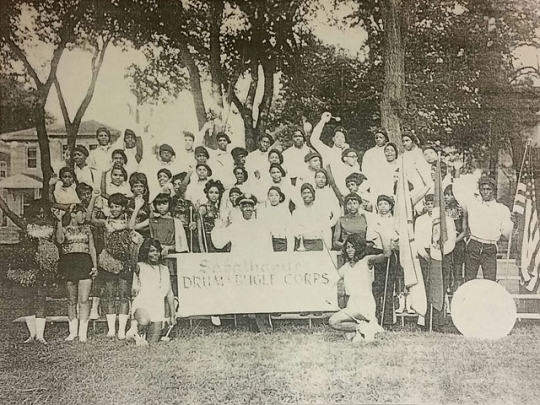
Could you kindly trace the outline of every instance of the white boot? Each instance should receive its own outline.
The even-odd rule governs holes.
[[[27,343],[32,342],[36,337],[36,318],[34,314],[33,316],[29,316],[25,317],[25,321],[30,335],[28,339],[24,342]]]
[[[99,314],[98,309],[100,301],[100,298],[98,297],[93,297],[92,300],[92,305],[90,315],[90,320],[95,320],[99,319]]]
[[[356,328],[356,333],[352,340],[353,343],[364,343],[364,336],[362,332],[362,323],[359,323]]]
[[[138,334],[138,323],[135,319],[131,319],[130,329],[126,332],[126,339],[130,340],[134,340]]]
[[[448,294],[445,294],[445,306],[446,312],[447,314],[451,314],[450,303],[449,297]]]
[[[37,318],[35,319],[36,331],[36,340],[41,343],[46,344],[48,344],[47,343],[44,338],[44,332],[46,324],[46,319],[44,318]]]
[[[88,321],[87,319],[86,321],[80,320],[79,327],[79,341],[81,342],[85,342],[87,341]]]
[[[108,332],[106,336],[109,337],[115,337],[116,333],[116,314],[107,314],[106,316],[108,327]]]
[[[145,335],[141,335],[137,334],[135,339],[136,343],[136,346],[148,346],[149,344],[147,340],[146,339]]]
[[[65,341],[72,341],[77,337],[78,329],[78,320],[77,318],[73,318],[75,319],[69,320],[69,333],[68,337],[65,338]]]
[[[405,297],[403,293],[400,293],[398,297],[399,308],[395,310],[396,313],[401,314],[405,311],[405,306],[406,302]]]
[[[129,315],[125,314],[120,314],[119,317],[118,339],[122,340],[126,339],[126,330],[127,322],[129,318]]]
[[[410,314],[414,314],[415,312],[414,308],[413,310],[412,307],[412,302],[411,298],[409,294],[408,293],[405,297],[405,308],[406,312]]]

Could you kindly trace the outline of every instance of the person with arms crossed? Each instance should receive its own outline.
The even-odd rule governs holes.
[[[496,186],[496,181],[489,177],[483,175],[478,182],[481,199],[471,199],[464,207],[468,219],[469,239],[466,249],[465,266],[465,281],[471,280],[477,277],[478,270],[481,265],[484,278],[494,281],[496,281],[497,267],[497,243],[502,236],[508,236],[512,230],[513,226],[510,211],[507,207],[495,200]]]

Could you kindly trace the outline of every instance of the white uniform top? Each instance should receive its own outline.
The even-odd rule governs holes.
[[[248,154],[246,158],[245,168],[248,173],[250,179],[257,179],[254,173],[258,170],[262,177],[268,172],[270,164],[268,160],[268,152],[263,152],[258,149]]]
[[[377,174],[371,179],[369,181],[371,189],[371,195],[375,202],[379,195],[383,195],[390,196],[394,195],[394,177],[396,172],[399,167],[398,161],[397,159],[391,163],[387,162],[385,158],[385,160],[379,164],[379,168]]]
[[[511,221],[510,210],[504,205],[493,200],[488,202],[481,200],[472,200],[467,203],[466,208],[468,215],[468,222],[471,236],[495,243],[499,240],[501,236],[508,236],[513,228],[513,222]]]
[[[283,167],[287,171],[289,178],[296,178],[301,176],[305,174],[305,168],[306,164],[304,160],[305,156],[312,151],[305,143],[301,148],[294,147],[294,145],[286,149],[283,153],[283,160],[284,158]]]
[[[281,203],[276,206],[272,206],[268,201],[266,205],[258,210],[258,218],[262,223],[264,229],[268,229],[274,238],[285,238],[293,240],[294,238],[294,234],[291,227],[292,217],[288,207],[288,203],[286,202]]]
[[[209,179],[201,181],[196,179],[198,177],[195,175],[193,175],[191,180],[186,189],[185,196],[186,199],[192,202],[195,207],[199,207],[200,205],[205,204],[208,200],[204,191],[204,189]]]
[[[79,168],[76,164],[74,167],[75,174],[79,183],[84,183],[90,186],[94,189],[96,188],[100,188],[101,177],[101,173],[96,170],[91,168],[87,163],[83,168]]]
[[[168,267],[162,264],[153,265],[143,262],[138,262],[139,275],[134,274],[133,281],[133,289],[140,289],[138,294],[133,301],[132,310],[134,313],[139,308],[147,311],[152,322],[162,322],[165,318],[165,306],[164,299],[171,287],[170,280],[170,275]]]
[[[77,204],[81,202],[76,192],[76,186],[74,182],[70,187],[66,187],[68,188],[63,187],[63,183],[60,181],[55,184],[54,195],[55,201],[60,204]]]
[[[233,217],[234,221],[229,226],[225,227],[216,226],[212,231],[212,241],[217,248],[223,248],[227,243],[232,242],[231,253],[239,253],[248,257],[258,256],[273,252],[272,238],[269,230],[265,229],[260,219],[253,217],[248,221],[241,215]]]
[[[362,172],[367,178],[368,180],[372,180],[372,178],[376,177],[376,174],[379,169],[379,165],[387,161],[384,152],[384,146],[376,146],[369,149],[363,155],[361,168]]]
[[[89,151],[89,156],[87,160],[88,165],[93,168],[100,172],[104,172],[110,169],[112,165],[112,157],[111,155],[114,149],[109,145],[103,146],[99,145],[98,147],[93,150]]]

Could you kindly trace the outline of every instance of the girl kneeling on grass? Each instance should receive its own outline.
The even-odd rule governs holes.
[[[141,246],[139,253],[139,261],[136,272],[133,279],[133,288],[132,292],[135,297],[132,306],[132,310],[134,317],[138,324],[138,330],[134,337],[137,345],[145,345],[149,343],[157,343],[160,339],[160,334],[165,318],[165,297],[171,314],[169,321],[170,325],[174,326],[176,322],[174,303],[174,298],[171,286],[169,270],[167,266],[161,263],[161,256],[162,248],[160,242],[156,239],[146,239]]]
[[[62,220],[58,222],[56,235],[57,243],[61,245],[63,254],[60,259],[59,266],[59,273],[66,281],[68,296],[69,336],[64,340],[69,341],[75,340],[78,332],[79,340],[84,343],[87,339],[87,334],[90,306],[89,298],[92,285],[92,278],[97,275],[97,261],[93,235],[90,226],[85,224],[85,207],[81,204],[76,204],[63,216]],[[77,303],[79,307],[80,324],[77,317]]]
[[[344,282],[345,293],[347,298],[347,306],[332,316],[329,321],[330,326],[334,329],[345,332],[345,336],[354,342],[373,341],[376,333],[384,331],[378,324],[376,314],[376,304],[372,292],[372,285],[374,278],[374,264],[385,260],[390,254],[389,243],[381,238],[383,245],[383,254],[373,255],[367,255],[367,251],[365,238],[358,234],[350,234],[343,245],[343,254],[348,260],[338,271]]]

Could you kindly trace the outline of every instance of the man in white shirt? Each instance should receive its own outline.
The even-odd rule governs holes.
[[[332,140],[333,144],[332,148],[326,145],[320,139],[325,125],[333,118],[329,112],[324,112],[321,117],[321,120],[313,130],[310,139],[311,144],[321,155],[326,164],[333,165],[341,162],[342,151],[350,146],[346,142],[346,130],[341,126],[334,128]]]
[[[360,173],[360,167],[358,161],[358,154],[356,150],[352,148],[347,148],[343,150],[341,158],[341,162],[335,162],[331,167],[332,173],[339,189],[343,196],[348,194],[348,189],[346,184],[346,180],[348,176],[354,173]]]
[[[74,168],[75,174],[77,178],[78,183],[85,183],[93,188],[100,187],[101,175],[97,170],[93,169],[87,164],[87,160],[89,153],[86,147],[82,145],[76,145],[73,156],[74,163]]]
[[[234,166],[245,167],[247,157],[249,153],[248,152],[245,148],[239,147],[234,147],[231,152],[231,156],[233,157],[234,162]]]
[[[223,167],[225,167],[231,171],[234,166],[234,161],[232,155],[226,150],[231,141],[228,135],[223,132],[219,132],[216,136],[216,140],[218,148],[215,150],[211,149],[213,156],[211,157],[221,163]]]
[[[227,243],[232,242],[231,253],[239,253],[251,257],[255,256],[258,257],[262,254],[273,252],[272,238],[270,233],[256,216],[255,211],[257,200],[255,196],[247,194],[239,196],[237,201],[243,215],[235,217],[236,221],[230,223],[224,222],[215,227],[212,233],[212,240],[217,248],[224,247]]]
[[[194,134],[188,131],[183,131],[184,139],[184,148],[176,159],[178,160],[178,165],[180,172],[187,172],[195,170],[196,163],[194,150],[195,136]]]
[[[465,270],[465,281],[471,280],[477,277],[478,270],[479,266],[482,266],[483,277],[490,280],[496,281],[497,269],[497,243],[502,236],[508,236],[512,230],[513,226],[510,211],[507,207],[495,201],[496,185],[496,180],[483,175],[478,182],[481,200],[471,200],[464,206],[468,220],[469,233],[470,237],[466,247]]]
[[[297,178],[296,185],[300,186],[304,183],[308,183],[314,185],[315,183],[314,177],[317,170],[322,169],[323,161],[321,156],[318,152],[310,151],[304,158],[305,165],[304,168]]]
[[[137,136],[134,131],[130,129],[126,129],[123,137],[119,137],[119,139],[112,145],[111,150],[123,150],[126,156],[127,160],[124,166],[128,173],[132,173],[138,171],[139,165],[141,163],[143,156],[143,147],[142,138]]]
[[[305,136],[302,130],[298,128],[299,129],[295,129],[292,137],[293,141],[293,145],[285,150],[283,154],[284,161],[283,166],[287,172],[292,184],[296,184],[296,179],[305,172],[304,167],[305,165],[304,158],[308,153],[312,151],[306,144]]]
[[[215,246],[219,248],[224,247],[227,243],[231,242],[231,253],[239,254],[247,258],[253,258],[260,257],[273,252],[272,236],[268,228],[264,226],[261,220],[256,217],[255,208],[257,201],[256,196],[243,194],[237,200],[241,210],[242,216],[236,215],[232,223],[228,222],[230,218],[220,221],[216,227],[212,230],[212,240]],[[268,314],[250,314],[253,330],[257,332],[264,332],[268,330]]]
[[[245,167],[249,174],[249,175],[258,180],[260,179],[263,173],[267,173],[269,169],[268,152],[270,147],[274,142],[273,138],[268,134],[264,134],[259,137],[258,143],[259,145],[258,149],[250,153],[249,154],[246,159]]]
[[[375,142],[375,146],[367,150],[363,155],[361,169],[363,174],[370,180],[374,179],[376,177],[376,173],[379,167],[386,159],[384,152],[384,147],[389,141],[388,135],[384,129],[381,129],[376,132],[374,136]]]
[[[96,132],[96,137],[99,145],[96,149],[92,150],[89,154],[88,160],[88,164],[91,168],[96,169],[99,173],[105,172],[110,169],[112,165],[111,160],[111,154],[113,150],[111,143],[111,135],[109,130],[104,127],[100,127]]]

